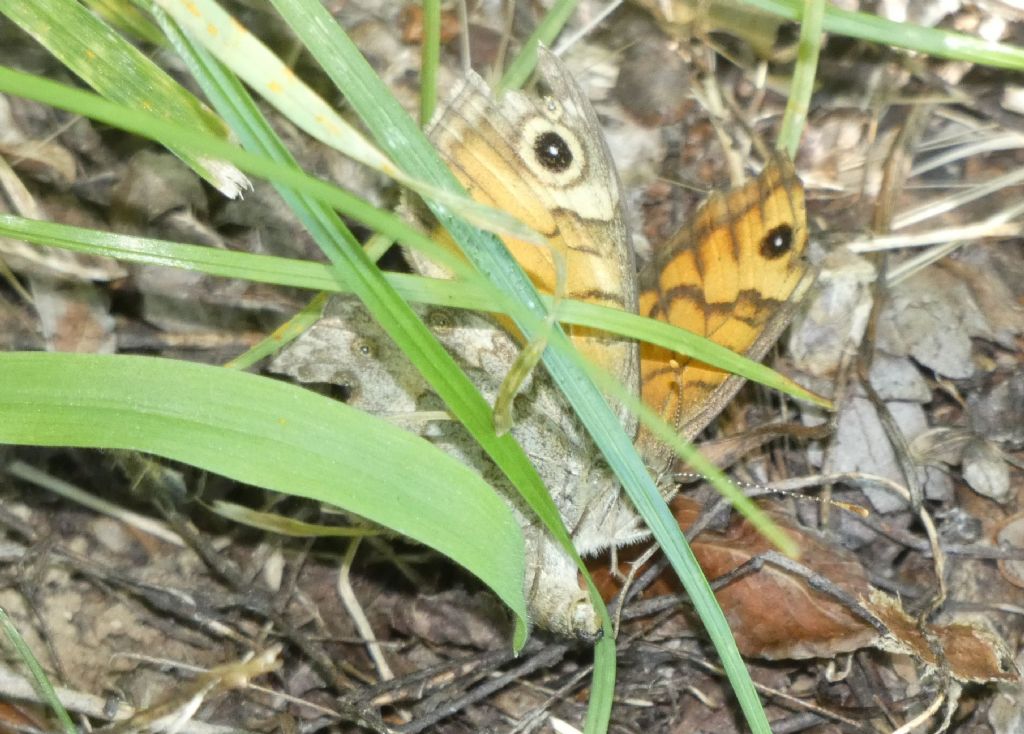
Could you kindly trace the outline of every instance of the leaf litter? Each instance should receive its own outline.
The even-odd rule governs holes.
[[[772,725],[788,731],[802,722],[819,730],[889,731],[914,720],[958,731],[1018,732],[1024,695],[1014,673],[1021,660],[1024,543],[1020,517],[1024,406],[1020,345],[1024,327],[1024,271],[1019,212],[1020,118],[1004,74],[923,58],[912,70],[903,55],[832,37],[823,49],[819,91],[797,162],[806,183],[821,275],[776,361],[792,378],[839,401],[839,412],[825,438],[779,429],[780,439],[750,441],[736,476],[767,488],[820,473],[827,500],[866,509],[867,517],[839,506],[785,497],[763,501],[804,550],[800,560],[773,558],[760,536],[721,514],[693,539],[695,552],[711,579],[729,575],[718,596],[759,682],[777,693],[765,696]],[[351,585],[396,680],[382,681],[337,593],[338,544],[281,538],[226,523],[191,503],[152,510],[141,488],[163,484],[159,470],[129,467],[96,453],[2,448],[5,465],[21,460],[144,513],[188,540],[196,552],[167,545],[127,518],[113,520],[37,492],[11,474],[4,485],[5,586],[0,599],[36,651],[54,650],[44,663],[71,690],[96,696],[115,689],[134,707],[155,712],[189,690],[183,664],[215,670],[284,637],[283,674],[259,679],[295,700],[227,686],[200,702],[197,719],[269,731],[281,715],[306,728],[463,731],[541,727],[548,718],[580,723],[586,678],[571,677],[588,653],[560,643],[528,645],[522,666],[507,652],[507,622],[468,577],[419,549],[380,538],[365,542],[351,570]],[[659,243],[686,219],[703,191],[724,184],[754,151],[753,137],[771,142],[785,100],[778,90],[788,68],[785,24],[694,22],[687,2],[624,7],[568,56],[596,103],[626,182],[634,228],[641,243]],[[153,146],[132,154],[139,143],[22,100],[3,99],[3,208],[25,215],[227,247],[310,256],[309,240],[280,209],[225,202]],[[227,360],[304,303],[298,292],[75,256],[4,240],[0,253],[35,302],[30,306],[6,285],[0,333],[5,348],[151,352],[218,363]],[[728,690],[701,660],[708,650],[672,585],[660,577],[623,608],[618,695],[612,726],[653,731],[736,730]],[[416,32],[392,16],[405,8],[351,1],[337,15],[407,102],[414,102]],[[767,415],[819,426],[831,417],[748,388],[705,439],[760,426]],[[330,522],[324,508],[262,494],[183,468],[187,497],[228,498],[309,521]],[[292,133],[297,157],[377,202],[389,200],[379,178]],[[1019,37],[1020,20],[1007,10],[949,3],[924,20],[1001,38]],[[478,9],[468,30],[477,62],[498,57],[503,20]],[[684,486],[672,503],[684,527],[715,504],[703,491]],[[359,382],[348,356],[339,353],[336,366],[314,381],[343,394]],[[938,98],[912,146],[899,136],[916,97]],[[58,67],[2,23],[10,57],[27,52],[54,75]],[[892,195],[893,229],[865,236],[879,199]],[[913,161],[896,191],[883,174],[896,150]],[[594,565],[611,587],[630,566]],[[906,466],[923,489],[922,505],[908,499]],[[868,391],[851,365],[869,351]],[[689,39],[690,32],[707,35],[719,56]],[[904,16],[913,8],[890,1],[883,12]],[[486,696],[472,694],[487,679],[502,681]],[[533,20],[521,7],[513,20],[520,31]],[[958,242],[956,232],[977,230],[982,236]],[[598,4],[583,1],[577,24]],[[765,67],[751,48],[775,55]],[[435,715],[440,702],[455,703],[446,716]],[[104,707],[79,709],[102,721]]]

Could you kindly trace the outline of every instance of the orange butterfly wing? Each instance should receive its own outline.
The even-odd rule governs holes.
[[[639,313],[684,328],[752,359],[761,359],[790,321],[793,306],[813,279],[804,257],[808,239],[804,191],[791,162],[780,155],[772,158],[758,177],[731,191],[713,194],[698,211],[691,224],[659,249],[640,275]],[[721,411],[743,381],[729,373],[655,345],[641,345],[642,398],[686,439],[692,439]],[[668,451],[643,428],[637,442],[652,468],[660,469],[668,458]]]
[[[556,293],[555,251],[565,265],[566,281],[562,297],[636,311],[636,267],[629,231],[624,221],[621,185],[598,120],[589,100],[556,56],[542,48],[538,52],[538,95],[509,90],[497,101],[481,78],[471,74],[457,89],[444,111],[431,126],[430,135],[455,175],[475,200],[507,211],[548,239],[548,248],[506,237],[503,242],[540,291]],[[626,385],[634,393],[640,389],[636,343],[627,339],[579,326],[565,328],[579,351]],[[443,276],[432,264],[412,253],[414,268],[427,275]],[[636,424],[621,405],[617,411],[629,430]]]

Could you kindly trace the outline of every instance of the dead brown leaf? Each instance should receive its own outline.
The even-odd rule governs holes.
[[[1019,675],[1003,644],[994,633],[967,623],[922,626],[903,610],[899,600],[872,586],[862,565],[852,553],[833,544],[811,529],[798,526],[791,517],[770,511],[771,518],[796,542],[802,552],[799,564],[780,557],[747,520],[735,520],[722,532],[702,532],[690,545],[709,581],[728,581],[715,594],[730,626],[742,654],[771,660],[828,657],[866,647],[911,655],[930,668],[946,667],[956,680],[975,682],[1018,679]],[[621,588],[606,560],[591,562],[591,571],[606,600],[612,598]],[[679,495],[670,505],[683,531],[690,527],[699,515],[695,501]],[[645,597],[682,593],[673,571],[667,570],[645,591]],[[620,575],[628,574],[630,561],[640,557],[644,548],[619,551]]]

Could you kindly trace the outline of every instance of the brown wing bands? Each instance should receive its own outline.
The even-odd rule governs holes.
[[[551,248],[561,254],[566,266],[565,297],[636,311],[636,274],[632,247],[621,209],[621,188],[598,122],[588,100],[559,61],[547,52],[539,53],[538,72],[551,96],[543,99],[513,91],[496,101],[479,76],[468,77],[429,131],[452,170],[475,200],[503,209],[546,237]],[[580,352],[623,381],[631,391],[639,391],[639,369],[636,344],[582,327],[568,330]],[[530,154],[535,130],[557,130],[574,153],[570,178],[556,182],[538,170]],[[557,289],[552,250],[505,237],[505,244],[539,289],[552,294]],[[416,262],[421,271],[433,275],[428,266]]]
[[[697,212],[691,225],[659,249],[641,278],[640,312],[679,326],[753,359],[760,359],[790,320],[792,302],[810,281],[804,255],[808,240],[803,188],[789,160],[779,155],[768,162],[761,174],[741,187],[712,196]],[[687,438],[692,438],[716,416],[742,382],[727,373],[655,345],[643,344],[640,351],[643,400]],[[652,462],[666,459],[664,447],[646,432],[637,443]]]

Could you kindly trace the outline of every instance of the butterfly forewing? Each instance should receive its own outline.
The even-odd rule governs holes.
[[[558,290],[553,250],[558,252],[565,264],[566,284],[560,296],[632,311],[636,310],[636,272],[632,243],[623,218],[621,185],[591,103],[557,58],[543,49],[538,57],[539,96],[513,91],[496,100],[482,79],[472,74],[463,82],[429,131],[442,156],[473,198],[509,212],[548,239],[548,248],[506,237],[502,240],[539,290],[551,294]],[[639,371],[636,345],[629,341],[576,326],[568,331],[579,351],[624,383],[631,393],[639,391]],[[416,268],[427,274],[438,275],[435,267],[414,256]],[[618,410],[629,431],[635,424],[622,409]]]
[[[659,249],[641,275],[640,313],[682,327],[752,359],[761,359],[791,318],[791,304],[810,281],[804,253],[808,239],[803,189],[790,160],[776,155],[758,177],[729,192],[713,195],[698,211],[691,224]],[[686,438],[694,438],[721,410],[742,382],[723,371],[655,345],[641,345],[642,398],[658,412]],[[644,431],[637,442],[650,462],[662,465],[668,454],[658,441]]]

